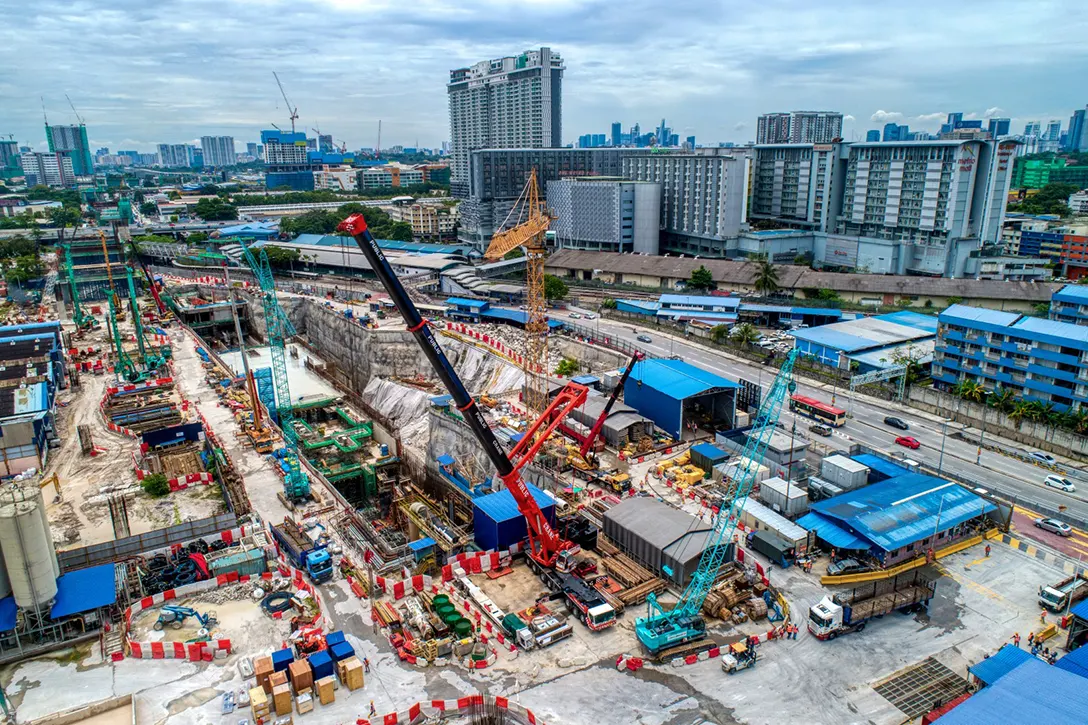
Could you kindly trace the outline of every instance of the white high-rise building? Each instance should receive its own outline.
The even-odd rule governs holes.
[[[478,62],[470,67],[451,70],[448,86],[451,138],[451,194],[463,198],[469,194],[469,153],[475,149],[530,148],[556,148],[562,146],[562,77],[564,69],[561,57],[545,46],[537,50],[529,50],[519,55]]]
[[[833,112],[793,111],[788,113],[780,112],[764,114],[759,117],[757,123],[757,144],[798,143],[830,143],[842,136],[843,113]]]
[[[54,187],[67,187],[75,185],[76,179],[71,155],[67,152],[51,152],[45,153],[27,152],[21,154],[21,162],[24,175],[28,186],[43,185]]]
[[[191,161],[188,144],[158,144],[158,152],[160,164],[164,167],[189,167]]]
[[[236,165],[236,155],[233,137],[227,136],[202,136],[201,141],[201,148],[203,152],[204,167],[224,167]]]
[[[1025,125],[1024,136],[1029,137],[1039,137],[1041,134],[1041,123],[1038,121],[1028,121]]]
[[[659,252],[661,189],[660,183],[632,181],[617,178],[601,177],[577,178],[568,177],[547,182],[547,204],[556,217],[551,226],[556,235],[556,247],[611,252],[620,252],[655,255]]]

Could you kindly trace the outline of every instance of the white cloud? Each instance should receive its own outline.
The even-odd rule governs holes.
[[[856,120],[855,116],[851,115],[852,114],[848,114],[844,116],[844,122],[855,122]]]
[[[748,124],[742,121],[743,122],[738,122],[733,126],[733,130],[738,131],[745,130],[748,126]]]
[[[983,117],[987,119],[991,118],[998,117],[1003,113],[1003,109],[997,106],[988,108],[984,113]]]
[[[913,117],[913,120],[923,123],[944,122],[947,118],[947,113],[943,112],[933,112],[931,113],[923,114]]]
[[[897,122],[904,119],[904,114],[896,111],[890,111],[878,110],[871,116],[870,120],[877,123]]]

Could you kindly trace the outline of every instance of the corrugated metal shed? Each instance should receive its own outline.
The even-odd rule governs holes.
[[[840,322],[813,328],[793,330],[790,334],[797,339],[849,353],[877,347],[883,347],[934,336],[934,333],[879,318],[873,317]]]
[[[603,517],[604,533],[626,553],[655,573],[681,586],[685,585],[698,565],[699,560],[708,544],[711,526],[688,514],[648,496],[627,499],[608,510]],[[671,575],[663,571],[666,566],[672,571]]]
[[[716,389],[737,389],[739,384],[680,360],[667,360],[645,359],[636,364],[631,374],[628,385],[634,383],[651,386],[670,397],[678,400],[703,394]]]
[[[527,527],[524,517],[518,510],[516,502],[508,489],[473,499],[474,513],[473,525],[476,543],[485,550],[503,550],[527,537]],[[526,485],[546,518],[554,525],[555,519],[555,501],[542,490],[528,483]]]
[[[955,304],[941,312],[939,316],[939,321],[955,324],[957,321],[990,324],[1004,327],[1012,325],[1022,316],[1018,313],[1004,312],[984,308],[980,308],[959,304]]]
[[[712,311],[714,308],[735,309],[740,305],[740,299],[735,297],[717,296],[705,296],[670,294],[662,294],[659,299],[662,307],[678,305],[702,307]]]
[[[1049,725],[1083,725],[1088,707],[1088,689],[1083,678],[1058,668],[1047,665],[1032,657],[990,686],[979,692],[940,719],[941,725],[1022,725],[1027,722]]]
[[[808,531],[799,525],[787,519],[763,504],[753,499],[749,498],[744,500],[741,506],[742,514],[742,520],[747,516],[758,521],[760,525],[756,528],[769,531],[798,549],[799,554],[803,553],[804,545],[808,538]]]
[[[991,685],[1001,677],[1007,674],[1028,660],[1033,659],[1031,653],[1011,644],[1005,644],[999,651],[992,656],[983,660],[968,668],[969,673],[986,685]]]
[[[850,458],[854,461],[869,468],[872,474],[878,474],[879,480],[885,480],[889,478],[893,478],[911,473],[909,469],[872,454],[861,454]]]
[[[807,530],[814,532],[818,538],[836,549],[851,550],[869,550],[869,544],[835,523],[814,512],[810,512],[798,519],[796,523]]]
[[[937,316],[933,315],[929,315],[909,310],[902,310],[895,312],[876,316],[876,318],[897,324],[915,328],[929,333],[935,335],[937,330],[938,320]]]
[[[728,460],[731,454],[712,444],[704,442],[691,447],[690,451],[692,464],[708,472],[716,465],[724,461]]]
[[[935,477],[912,473],[861,488],[836,497],[812,504],[812,509],[826,518],[839,522],[877,546],[887,551],[892,551],[933,535],[935,529],[943,531],[995,509],[993,505],[962,486]]]
[[[1088,646],[1083,645],[1067,654],[1057,661],[1056,666],[1084,678],[1088,678]]]
[[[1070,609],[1070,614],[1078,618],[1088,621],[1088,599],[1086,599]]]

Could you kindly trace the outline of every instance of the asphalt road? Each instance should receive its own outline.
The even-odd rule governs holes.
[[[1000,493],[1017,495],[1054,508],[1065,506],[1069,513],[1088,520],[1088,479],[1073,478],[1079,491],[1068,493],[1043,485],[1048,470],[989,450],[982,450],[980,456],[977,445],[956,438],[955,433],[965,427],[954,423],[947,424],[947,436],[943,435],[945,427],[938,418],[898,403],[856,398],[852,401],[849,392],[798,379],[798,392],[836,405],[852,414],[847,423],[829,438],[821,438],[806,432],[812,421],[786,410],[779,419],[788,428],[796,421],[798,431],[805,431],[806,437],[835,448],[846,449],[853,441],[873,448],[901,454],[940,470],[950,476]],[[709,349],[651,329],[634,330],[631,323],[598,318],[591,320],[584,319],[572,321],[633,345],[660,357],[678,356],[688,362],[732,379],[740,377],[762,384],[769,384],[775,373],[775,368],[736,360]],[[913,451],[893,443],[899,435],[911,435],[922,444],[919,449]],[[910,427],[909,432],[901,432],[882,423],[889,414],[903,419]],[[651,343],[637,342],[636,334],[650,335]],[[556,319],[561,319],[566,315],[559,313]]]

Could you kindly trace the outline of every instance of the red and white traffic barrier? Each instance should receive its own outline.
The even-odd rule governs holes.
[[[454,700],[436,700],[416,703],[404,710],[369,718],[362,717],[356,720],[356,725],[410,725],[418,722],[423,718],[433,718],[444,715],[451,716],[462,714],[470,714],[486,703],[502,710],[508,711],[532,725],[547,725],[530,710],[504,697],[495,697],[480,695],[475,695]]]

